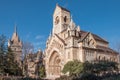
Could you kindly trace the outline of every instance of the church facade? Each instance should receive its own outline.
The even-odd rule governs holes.
[[[51,77],[60,77],[58,76],[63,75],[61,71],[66,63],[69,61],[76,60],[78,60],[82,62],[89,61],[91,62],[97,60],[105,60],[114,61],[118,62],[118,53],[110,48],[109,47],[109,42],[105,40],[97,35],[90,32],[84,31],[80,29],[80,26],[75,25],[71,17],[70,11],[58,5],[57,4],[54,12],[53,15],[53,27],[52,32],[49,37],[46,43],[45,56],[44,61],[45,59],[45,64],[46,74],[48,78]]]

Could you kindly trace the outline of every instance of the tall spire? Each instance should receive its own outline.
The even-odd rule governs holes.
[[[15,41],[19,41],[19,38],[17,32],[17,28],[16,23],[14,27],[14,32],[12,38],[12,42],[14,40]]]
[[[56,3],[56,6],[58,6],[58,3]]]
[[[76,26],[72,18],[72,14],[71,16],[70,27],[72,30],[75,29],[75,25]]]
[[[14,32],[17,33],[17,27],[15,23],[15,27]]]

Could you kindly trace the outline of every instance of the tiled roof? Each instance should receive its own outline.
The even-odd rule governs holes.
[[[95,47],[99,50],[102,50],[108,52],[114,53],[118,54],[119,53],[114,50],[108,47],[101,46],[97,46]]]
[[[107,41],[95,34],[91,33],[96,41],[97,40],[107,43],[109,43]],[[81,36],[81,40],[79,41],[83,41],[85,37],[90,33],[82,30],[80,32]]]
[[[96,41],[97,40],[102,41],[108,43],[107,41],[95,34],[92,34]]]
[[[59,5],[58,5],[61,9],[66,11],[69,12],[70,12],[70,11],[63,7]]]
[[[80,33],[81,37],[80,41],[83,41],[88,34],[90,32],[86,32],[81,30]]]

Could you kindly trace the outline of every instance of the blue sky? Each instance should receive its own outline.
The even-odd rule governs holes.
[[[120,42],[120,0],[0,0],[0,34],[4,34],[5,35],[9,38],[11,37],[14,31],[14,25],[17,24],[18,33],[22,41],[28,41],[34,44],[35,49],[42,48],[40,49],[44,49],[45,48],[45,44],[53,25],[52,24],[52,17],[56,4],[57,3],[62,6],[66,8],[71,11],[72,16],[74,21],[76,24],[76,25],[80,25],[80,27],[82,30],[89,31],[98,35],[109,41],[112,48],[114,48],[116,43]]]

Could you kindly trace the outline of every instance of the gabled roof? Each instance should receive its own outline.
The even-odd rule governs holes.
[[[81,30],[80,33],[81,37],[80,35],[80,40],[77,42],[80,42],[84,40],[89,33],[90,32],[86,32]]]
[[[64,45],[66,45],[65,41],[56,34],[55,34],[58,39],[61,40]]]
[[[90,32],[85,31],[81,30],[80,33],[81,34],[81,38],[79,42],[84,40],[85,38]],[[91,33],[92,34],[94,39],[97,40],[107,43],[109,43],[107,41],[95,34]]]

